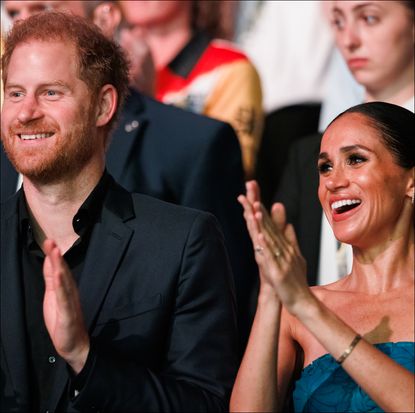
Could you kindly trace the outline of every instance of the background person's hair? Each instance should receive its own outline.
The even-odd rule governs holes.
[[[21,44],[33,40],[37,40],[47,42],[60,41],[72,43],[75,47],[78,59],[78,74],[80,79],[85,82],[95,101],[102,87],[107,84],[111,84],[116,88],[118,95],[117,112],[106,127],[108,133],[113,125],[128,92],[128,63],[123,52],[119,46],[105,37],[96,26],[83,18],[66,13],[51,11],[46,11],[16,22],[7,37],[4,46],[4,53],[2,57],[2,77],[4,86],[7,80],[9,63],[14,49]],[[66,53],[63,48],[62,53]]]
[[[415,1],[413,0],[400,0],[401,3],[406,7],[414,14],[415,12]]]
[[[385,146],[389,149],[398,165],[406,169],[409,169],[415,166],[415,128],[414,113],[400,106],[384,102],[370,102],[351,107],[337,116],[328,127],[338,119],[348,113],[357,113],[361,114],[367,118],[371,127],[380,132],[380,136]]]

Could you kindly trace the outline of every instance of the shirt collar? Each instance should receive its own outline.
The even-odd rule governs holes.
[[[75,232],[81,237],[89,227],[100,220],[103,203],[109,187],[110,179],[109,175],[106,170],[105,170],[97,185],[83,203],[73,218],[72,223]],[[22,234],[28,234],[31,230],[32,226],[24,191],[21,189],[18,204],[20,230]]]
[[[191,72],[208,46],[211,40],[210,36],[203,32],[196,32],[187,44],[169,64],[168,67],[175,74],[184,78],[188,77]]]

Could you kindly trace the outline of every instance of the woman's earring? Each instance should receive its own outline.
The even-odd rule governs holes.
[[[412,204],[414,204],[415,193],[415,189],[414,189],[411,200]]]

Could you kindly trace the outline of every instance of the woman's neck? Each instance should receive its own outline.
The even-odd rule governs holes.
[[[414,97],[414,89],[415,88],[413,70],[415,69],[411,66],[407,71],[407,73],[403,73],[400,79],[392,84],[382,88],[378,89],[367,87],[365,93],[365,102],[377,101],[381,101],[398,105],[402,106],[412,98]]]
[[[353,291],[370,294],[381,294],[387,292],[408,288],[413,288],[414,278],[414,242],[413,221],[412,219],[410,228],[406,231],[401,232],[400,236],[391,236],[389,240],[378,244],[370,248],[361,248],[353,247],[353,266],[351,274],[347,281],[349,289]]]
[[[156,70],[160,70],[169,64],[190,40],[192,35],[190,17],[187,13],[177,14],[176,18],[162,24],[156,24],[144,26],[140,26],[139,30],[148,44],[150,48]]]

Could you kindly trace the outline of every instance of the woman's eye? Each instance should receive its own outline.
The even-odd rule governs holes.
[[[371,25],[375,24],[376,22],[377,24],[378,18],[376,16],[372,15],[365,15],[367,16],[363,16],[364,21],[368,24]]]
[[[333,18],[332,20],[332,24],[337,30],[341,30],[344,26],[343,20],[339,18]]]
[[[331,164],[327,162],[323,162],[319,164],[318,165],[317,167],[319,174],[323,174],[329,172],[332,168]]]
[[[349,165],[353,165],[360,164],[366,161],[367,160],[365,157],[358,155],[350,155],[347,160],[347,164]]]

